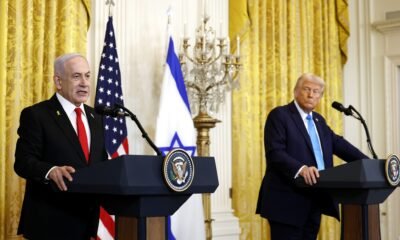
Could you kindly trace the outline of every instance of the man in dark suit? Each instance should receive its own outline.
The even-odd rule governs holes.
[[[326,195],[296,187],[294,183],[296,177],[303,177],[306,184],[314,185],[319,177],[319,170],[333,167],[333,153],[345,161],[351,161],[369,158],[340,136],[336,135],[328,126],[324,118],[319,114],[313,111],[323,95],[325,83],[320,77],[312,74],[303,74],[299,78],[294,89],[295,100],[287,105],[275,108],[268,115],[264,131],[264,142],[267,164],[267,170],[261,185],[256,213],[269,220],[272,240],[316,240],[320,225],[321,213],[339,218],[338,205]]]
[[[26,179],[26,187],[19,225],[18,233],[30,240],[53,240],[57,239],[80,240],[94,239],[97,231],[99,212],[99,205],[94,198],[79,194],[69,193],[65,181],[73,181],[73,174],[76,169],[83,168],[101,161],[107,160],[107,155],[104,143],[102,117],[96,114],[92,108],[84,104],[88,99],[90,91],[90,69],[86,58],[81,55],[72,53],[63,55],[56,59],[54,65],[54,81],[57,91],[50,99],[26,108],[21,113],[18,133],[19,137],[16,148],[14,169],[18,175]],[[54,182],[59,191],[54,191],[50,182]]]

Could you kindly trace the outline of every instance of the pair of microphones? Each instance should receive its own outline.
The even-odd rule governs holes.
[[[134,114],[122,105],[117,103],[113,107],[101,105],[95,107],[95,111],[99,114],[112,117],[124,117],[128,116],[134,121],[142,133],[142,135],[147,141],[157,154],[157,155],[161,155],[161,153],[148,136],[146,132],[143,128],[141,124]],[[371,152],[374,158],[377,158],[376,154],[372,146],[367,126],[364,120],[361,115],[354,107],[350,105],[346,108],[340,103],[335,101],[332,103],[332,107],[340,112],[343,112],[347,116],[351,116],[361,121],[366,133],[367,139],[368,144]],[[357,116],[353,115],[353,111],[355,112]]]

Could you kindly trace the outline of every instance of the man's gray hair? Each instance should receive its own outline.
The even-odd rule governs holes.
[[[68,54],[64,54],[56,58],[54,62],[54,75],[61,77],[66,77],[64,76],[65,72],[65,62],[76,57],[81,57],[86,60],[86,57],[79,53],[66,53]]]
[[[301,86],[302,86],[303,82],[306,80],[310,81],[319,85],[321,88],[322,93],[323,93],[325,85],[325,84],[324,80],[320,77],[312,73],[304,73],[298,78],[294,89],[295,90]]]

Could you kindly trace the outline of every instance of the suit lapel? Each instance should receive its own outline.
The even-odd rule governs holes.
[[[313,150],[311,140],[304,123],[303,119],[302,119],[300,114],[297,109],[294,102],[292,102],[288,105],[291,113],[292,118],[296,126],[299,130],[301,133],[301,134],[305,140],[306,144],[311,152],[313,153]]]
[[[98,139],[102,138],[105,136],[100,136],[98,133],[102,131],[98,131],[96,121],[100,120],[95,118],[100,116],[95,116],[95,115],[91,109],[85,105],[85,110],[88,121],[89,126],[91,135],[91,140],[90,153],[92,153],[96,150],[95,149],[101,148],[103,146],[99,146]],[[93,163],[93,161],[92,154],[89,154],[89,163]]]
[[[85,157],[78,138],[76,133],[68,117],[63,108],[59,102],[55,94],[50,100],[49,100],[51,104],[50,114],[55,120],[58,125],[59,126],[66,137],[71,144],[73,148],[77,153],[82,161],[86,164],[86,162]]]

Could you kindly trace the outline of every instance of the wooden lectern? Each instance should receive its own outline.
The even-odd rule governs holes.
[[[67,185],[69,192],[88,194],[92,194],[110,214],[115,215],[124,219],[133,219],[130,221],[124,221],[124,224],[119,224],[117,219],[117,234],[116,239],[132,239],[146,240],[146,233],[148,229],[155,226],[146,226],[146,217],[159,217],[172,215],[192,194],[199,193],[213,193],[219,185],[216,169],[215,161],[213,157],[193,157],[195,173],[191,186],[183,192],[175,192],[169,189],[164,180],[162,171],[163,167],[163,157],[159,156],[131,155],[126,155],[85,168],[77,170],[73,177],[75,180]],[[159,229],[149,229],[151,231],[161,231]],[[132,226],[125,226],[127,222]]]
[[[389,195],[396,189],[388,183],[385,176],[385,160],[369,159],[363,159],[320,171],[320,177],[317,184],[313,186],[316,190],[326,192],[338,203],[342,203],[342,240],[380,240],[379,213],[378,204],[384,202]],[[303,180],[299,179],[296,184],[301,187],[306,187]]]

